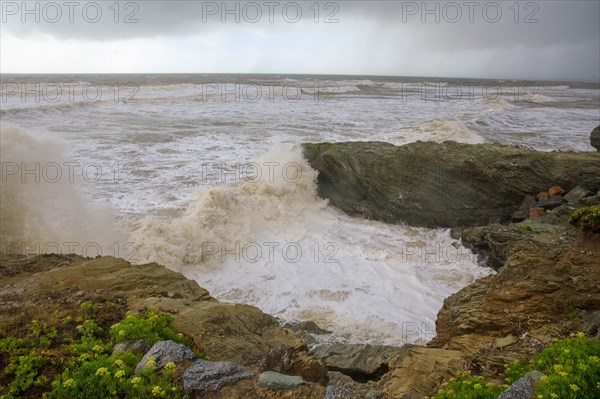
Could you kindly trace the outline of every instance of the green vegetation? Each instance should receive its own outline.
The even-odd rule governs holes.
[[[595,231],[600,230],[600,205],[595,205],[593,206],[587,207],[579,209],[572,214],[569,219],[570,223],[576,226],[583,231]]]
[[[562,340],[558,340],[538,354],[529,362],[515,362],[505,365],[506,383],[511,384],[529,372],[535,370],[541,371],[544,375],[536,385],[534,399],[579,399],[600,398],[600,342],[586,338],[582,332]],[[491,383],[486,383],[482,377],[472,377],[467,372],[444,383],[444,385],[432,399],[495,399],[508,385],[499,386]]]
[[[443,383],[443,386],[432,399],[485,399],[496,399],[500,393],[509,386],[499,386],[491,383],[487,383],[481,376],[472,376],[466,372],[460,375],[456,378],[453,378],[448,381]]]
[[[131,352],[110,354],[113,346],[123,340],[145,339],[149,346],[160,340],[171,340],[184,344],[184,337],[169,326],[173,319],[168,315],[148,311],[140,315],[127,313],[125,318],[110,326],[110,317],[105,316],[111,312],[119,314],[115,305],[109,302],[103,303],[82,302],[76,314],[65,315],[53,324],[36,320],[31,321],[27,333],[0,338],[0,363],[3,369],[0,373],[0,399],[25,398],[69,399],[110,398],[183,398],[173,379],[177,371],[175,364],[171,363],[159,370],[153,369],[153,358],[146,364],[148,368],[134,374],[135,367],[142,357]]]

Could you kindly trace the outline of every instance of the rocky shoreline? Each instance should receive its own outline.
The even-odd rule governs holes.
[[[595,229],[583,230],[573,225],[572,213],[578,209],[600,204],[600,153],[544,153],[496,145],[470,145],[447,143],[414,143],[400,148],[383,143],[306,144],[307,158],[319,172],[319,193],[348,213],[393,222],[405,221],[414,225],[455,227],[453,234],[498,271],[471,284],[445,300],[436,322],[437,336],[425,346],[392,347],[336,344],[309,346],[311,337],[329,333],[310,322],[280,326],[278,320],[254,307],[218,302],[196,283],[158,264],[136,265],[109,256],[92,259],[75,256],[44,255],[29,257],[11,254],[0,254],[0,338],[19,330],[32,319],[43,319],[55,309],[75,308],[85,301],[111,301],[127,311],[137,312],[151,309],[171,315],[174,329],[189,337],[192,350],[205,354],[209,361],[185,358],[181,384],[193,398],[248,398],[365,399],[420,398],[433,394],[443,381],[465,370],[500,383],[504,376],[503,363],[535,354],[554,339],[582,330],[591,337],[600,338],[600,233]],[[586,188],[585,193],[548,208],[534,218],[514,218],[527,195],[534,196],[556,185],[564,187],[566,194],[580,185]],[[421,165],[434,161],[435,169],[423,169]],[[209,381],[197,377],[208,374],[215,376]],[[189,390],[193,380],[202,388]],[[399,177],[390,183],[389,174]],[[533,203],[527,199],[530,213]],[[0,363],[6,363],[0,352]]]

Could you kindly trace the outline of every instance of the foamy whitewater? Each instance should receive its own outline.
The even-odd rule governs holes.
[[[496,142],[538,149],[590,151],[589,133],[599,122],[600,95],[597,83],[531,83],[504,81],[470,81],[410,78],[225,75],[137,75],[27,76],[3,75],[1,97],[1,144],[2,174],[0,239],[4,252],[54,252],[118,256],[140,264],[156,261],[195,280],[219,300],[252,304],[284,321],[311,320],[335,332],[326,340],[386,344],[421,343],[435,336],[435,318],[444,298],[492,270],[478,264],[477,257],[451,238],[448,231],[392,225],[347,216],[317,196],[316,174],[302,157],[301,142],[384,141],[399,145],[419,140],[476,143]]]

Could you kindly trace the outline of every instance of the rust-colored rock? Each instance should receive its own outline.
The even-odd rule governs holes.
[[[561,187],[557,185],[553,186],[548,190],[548,196],[551,197],[555,195],[564,195],[566,191]]]
[[[531,209],[529,216],[530,219],[535,219],[546,215],[546,210],[543,208],[535,207]]]
[[[548,192],[541,192],[536,195],[536,199],[539,201],[541,201],[545,200],[549,198]]]

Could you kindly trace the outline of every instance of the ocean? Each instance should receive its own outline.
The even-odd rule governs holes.
[[[87,256],[114,255],[138,264],[157,262],[194,280],[219,300],[254,305],[284,322],[310,320],[334,333],[318,338],[326,341],[396,345],[426,342],[435,335],[435,318],[445,298],[480,277],[494,272],[452,237],[447,229],[430,229],[388,224],[347,216],[317,196],[316,172],[304,160],[300,144],[308,142],[383,141],[401,145],[419,140],[516,145],[543,151],[593,151],[588,134],[600,121],[600,85],[596,82],[537,82],[401,77],[279,75],[2,75],[0,97],[2,178],[0,240],[2,253],[74,253]]]

